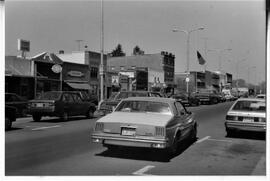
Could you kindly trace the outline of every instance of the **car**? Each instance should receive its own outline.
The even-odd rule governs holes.
[[[101,101],[98,106],[98,109],[96,113],[97,114],[101,116],[103,116],[107,114],[112,112],[114,106],[115,108],[117,105],[122,99],[130,97],[163,97],[158,92],[142,91],[118,91],[120,92],[116,92],[112,93],[112,94],[109,99]]]
[[[249,131],[262,132],[266,132],[266,103],[264,99],[254,98],[238,98],[240,99],[236,100],[227,113],[225,121],[225,129],[227,133],[227,136],[232,136],[235,132],[240,131]]]
[[[264,94],[259,94],[255,96],[257,97],[255,98],[266,99],[266,95]]]
[[[94,113],[96,109],[94,104],[90,102],[84,101],[83,100],[80,93],[75,91],[49,91],[51,92],[46,92],[39,97],[39,98],[29,101],[29,112],[32,116],[34,121],[40,121],[43,115],[44,116],[54,116],[59,117],[64,121],[68,120],[68,117],[73,116],[84,115],[88,118],[92,118]]]
[[[91,102],[97,106],[98,104],[98,96],[94,94],[88,94],[87,92],[83,91],[79,91],[79,93],[80,93],[83,100],[84,101],[86,101]]]
[[[198,106],[200,105],[200,101],[199,98],[198,98],[192,94],[182,93],[178,93],[171,96],[171,98],[172,98],[182,102],[182,104],[184,104],[186,106],[191,106],[193,105]]]
[[[91,136],[92,142],[102,144],[109,149],[114,149],[120,146],[129,147],[133,147],[148,148],[164,150],[169,154],[173,154],[177,153],[177,149],[183,140],[188,140],[194,142],[197,138],[197,123],[194,117],[194,113],[187,111],[180,101],[170,98],[144,97],[129,97],[121,101],[112,113],[105,116],[96,121],[94,130]]]
[[[28,105],[28,101],[20,96],[14,93],[5,93],[5,106],[14,107],[15,107],[17,111],[15,113],[17,118],[18,117],[25,117],[27,114]]]
[[[213,90],[204,89],[200,90],[196,92],[193,93],[197,99],[198,98],[200,100],[201,104],[216,104],[218,103],[220,98],[219,97],[216,91],[214,90]]]
[[[10,130],[12,126],[12,123],[16,121],[16,118],[17,108],[12,106],[5,106],[5,130]]]

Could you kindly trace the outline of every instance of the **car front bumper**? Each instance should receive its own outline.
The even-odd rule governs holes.
[[[266,124],[264,123],[256,123],[252,122],[252,123],[247,122],[233,121],[226,121],[225,124],[226,129],[229,129],[243,131],[251,131],[262,132],[266,132]]]
[[[168,147],[168,143],[167,139],[163,138],[157,138],[141,136],[124,136],[112,134],[97,133],[93,133],[91,138],[93,143],[99,143],[105,145],[114,145],[132,147],[137,147],[152,148],[156,148],[163,149],[167,147]]]

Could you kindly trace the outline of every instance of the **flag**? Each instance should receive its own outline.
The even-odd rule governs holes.
[[[197,55],[198,61],[200,65],[204,65],[206,62],[199,52],[197,50]]]

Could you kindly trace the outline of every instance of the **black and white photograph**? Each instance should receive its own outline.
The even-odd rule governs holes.
[[[1,78],[2,102],[1,115],[6,124],[2,123],[2,163],[1,175],[4,180],[15,180],[23,178],[36,179],[60,178],[65,176],[83,176],[87,179],[121,179],[153,178],[148,176],[164,176],[157,179],[176,179],[203,180],[214,179],[228,180],[235,177],[239,179],[265,180],[269,179],[268,147],[267,100],[268,13],[266,0],[125,0],[6,0],[0,1],[1,15]]]

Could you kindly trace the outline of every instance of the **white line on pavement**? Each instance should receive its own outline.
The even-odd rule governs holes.
[[[200,143],[210,138],[210,136],[207,136],[197,141],[196,142],[196,143]]]
[[[215,141],[226,142],[232,142],[232,140],[225,140],[213,139],[211,138],[207,140],[211,141]]]
[[[149,165],[144,167],[143,168],[138,170],[139,171],[133,172],[133,175],[138,175],[142,176],[151,175],[149,174],[143,174],[146,172],[155,167],[156,166]]]
[[[60,127],[60,125],[55,125],[55,126],[41,127],[36,128],[32,129],[33,131],[38,130],[48,129],[53,128]]]

